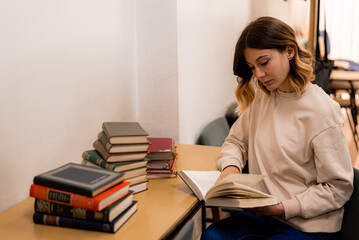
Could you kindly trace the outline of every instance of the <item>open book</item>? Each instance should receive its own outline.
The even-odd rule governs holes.
[[[262,180],[265,176],[252,174],[231,174],[215,184],[216,181],[220,174],[220,171],[195,171],[183,170],[177,173],[193,192],[200,201],[204,201],[206,206],[233,207],[244,208],[248,208],[268,206],[278,204],[279,202],[276,198],[253,188],[253,186]]]

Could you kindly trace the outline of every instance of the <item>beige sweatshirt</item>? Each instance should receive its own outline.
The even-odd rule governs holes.
[[[286,93],[275,90],[269,96],[257,89],[255,98],[250,107],[244,111],[233,125],[221,151],[222,155],[218,162],[218,167],[223,170],[227,165],[234,165],[242,169],[248,159],[249,172],[266,175],[264,181],[257,185],[258,189],[275,196],[282,202],[285,210],[285,218],[281,220],[304,232],[336,232],[340,230],[344,211],[343,205],[351,196],[353,189],[353,171],[345,137],[342,130],[343,122],[340,107],[319,87],[310,83],[305,88],[300,97],[295,93]]]

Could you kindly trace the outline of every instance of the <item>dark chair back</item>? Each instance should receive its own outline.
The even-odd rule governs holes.
[[[342,226],[342,228],[339,234],[339,240],[358,240],[359,238],[359,170],[354,168],[354,190],[352,195],[348,202],[344,205],[344,209],[345,209],[343,221]]]

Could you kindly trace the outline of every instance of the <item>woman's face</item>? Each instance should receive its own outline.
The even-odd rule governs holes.
[[[294,54],[294,48],[287,46],[284,51],[280,51],[276,49],[264,49],[246,48],[244,52],[244,56],[248,65],[251,69],[255,77],[270,91],[277,89],[286,92],[291,92],[295,90],[289,83],[289,77],[290,65],[289,60],[293,58]]]

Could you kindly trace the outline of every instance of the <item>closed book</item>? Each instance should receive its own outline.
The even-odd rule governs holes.
[[[173,173],[149,173],[146,175],[146,179],[156,179],[171,178],[175,178],[177,177],[177,173],[175,172],[171,172]]]
[[[126,179],[126,181],[129,181],[130,183],[130,189],[131,187],[131,186],[136,184],[141,183],[145,181],[146,181],[146,175],[144,172],[144,174],[137,176]]]
[[[90,197],[78,194],[68,192],[36,184],[32,184],[30,188],[30,196],[35,198],[48,201],[86,209],[96,211],[101,211],[105,208],[119,199],[123,196],[129,192],[129,186],[130,182],[124,181],[119,184],[94,197]]]
[[[134,192],[134,194],[141,192],[142,192],[148,189],[147,186],[148,181],[146,181],[148,180],[144,181],[140,183],[133,185],[130,187],[130,190]]]
[[[113,233],[117,232],[122,225],[137,211],[137,201],[133,201],[131,205],[126,209],[117,217],[113,221],[109,223],[105,223],[80,219],[58,216],[51,215],[40,213],[35,212],[33,215],[33,222],[37,224],[51,225],[56,226],[72,228],[88,230],[96,231]]]
[[[150,142],[141,143],[125,144],[114,144],[110,143],[103,131],[102,131],[98,134],[98,138],[105,147],[108,152],[111,153],[121,153],[136,152],[147,151],[150,144]]]
[[[159,137],[149,137],[147,139],[151,142],[151,146],[150,144],[148,151],[151,152],[176,152],[173,138]]]
[[[141,167],[143,167],[147,166],[147,164],[148,160],[127,161],[125,162],[115,162],[109,163],[104,160],[99,154],[96,150],[86,150],[88,151],[84,151],[82,156],[84,160],[91,162],[103,168],[114,171],[123,171]]]
[[[108,189],[124,180],[124,174],[120,172],[116,172],[101,168],[94,168],[80,164],[69,163],[60,167],[41,174],[34,177],[33,182],[34,184],[46,186],[53,188],[86,196],[93,197]]]
[[[157,170],[169,170],[169,171],[173,170],[173,168],[177,158],[177,154],[172,158],[174,159],[168,160],[149,160],[147,165],[147,169],[148,171]]]
[[[103,122],[102,127],[103,130],[109,140],[110,144],[116,144],[137,143],[146,143],[148,134],[142,127],[138,122]]]
[[[34,204],[35,212],[42,213],[59,216],[75,218],[93,221],[106,222],[111,222],[115,218],[128,207],[131,205],[133,197],[133,191],[131,191],[112,204],[101,211],[93,211],[82,208],[79,208],[57,203],[50,202],[45,200],[36,199]]]
[[[146,172],[147,168],[145,167],[140,167],[142,168],[138,168],[124,171],[122,172],[126,175],[124,177],[126,181],[131,178],[136,177],[141,175],[146,174]]]
[[[113,153],[109,153],[99,139],[96,139],[94,143],[93,142],[93,146],[95,149],[102,157],[107,162],[115,162],[126,161],[139,160],[143,160],[147,154],[149,152],[145,151],[141,152]]]
[[[121,172],[124,173],[124,180],[126,180],[127,182],[128,179],[143,175],[144,174],[146,174],[147,167],[141,167],[132,169],[126,170]],[[93,163],[83,159],[82,164],[92,167],[99,168],[103,168]]]
[[[175,157],[175,153],[171,152],[161,152],[163,153],[155,152],[149,152],[145,157],[146,159],[153,160],[171,160]]]

